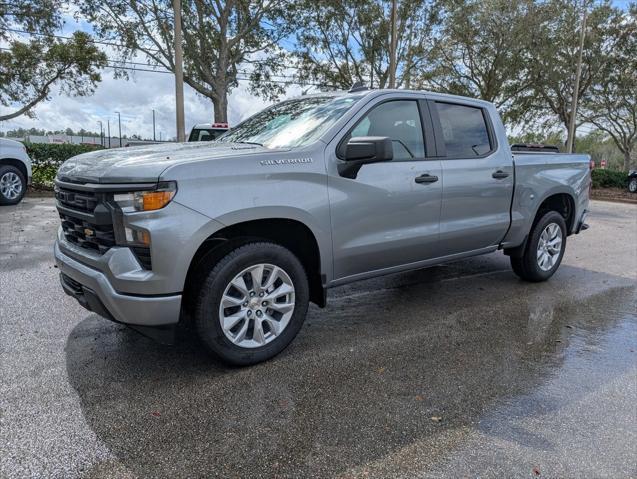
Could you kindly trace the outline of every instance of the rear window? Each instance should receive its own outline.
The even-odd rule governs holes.
[[[489,137],[488,129],[482,109],[468,106],[448,103],[436,103],[437,110],[441,125],[443,137],[446,148],[447,157],[462,158],[478,157],[487,154],[492,148]]]
[[[216,139],[229,130],[225,129],[197,129],[193,128],[188,141],[192,142],[201,141],[211,141]]]

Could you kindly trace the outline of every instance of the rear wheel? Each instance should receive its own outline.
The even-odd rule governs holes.
[[[207,275],[201,286],[195,311],[195,323],[198,335],[207,348],[215,355],[226,362],[235,365],[250,365],[269,359],[285,349],[297,334],[303,324],[309,303],[309,288],[306,273],[300,261],[287,249],[274,243],[259,242],[244,245],[235,249],[218,262]]]
[[[26,191],[26,179],[19,169],[10,165],[0,166],[0,204],[5,205],[11,205],[19,203],[23,197]]]
[[[558,268],[564,255],[566,243],[566,225],[563,217],[558,212],[548,211],[533,225],[524,253],[521,257],[510,257],[513,272],[524,280],[534,282],[544,281],[550,278]]]
[[[628,185],[628,190],[632,193],[636,193],[637,191],[637,178],[631,178]]]

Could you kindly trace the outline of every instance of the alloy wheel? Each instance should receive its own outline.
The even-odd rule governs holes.
[[[295,306],[295,289],[289,274],[281,268],[271,264],[258,264],[249,267],[240,272],[225,288],[219,307],[219,320],[224,334],[233,344],[245,348],[254,348],[262,346],[272,341],[285,330],[293,314]]]
[[[23,186],[20,178],[15,172],[9,171],[3,175],[0,179],[0,192],[5,198],[9,200],[13,200],[19,197],[22,191]]]
[[[542,232],[539,239],[537,249],[537,262],[539,267],[544,271],[548,271],[552,269],[558,261],[562,247],[562,231],[558,224],[554,223],[549,223]]]

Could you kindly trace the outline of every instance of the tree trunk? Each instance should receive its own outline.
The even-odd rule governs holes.
[[[624,151],[624,162],[623,167],[624,171],[628,172],[630,170],[630,166],[631,160],[630,151],[627,149],[628,150]]]
[[[227,93],[225,89],[216,90],[220,93],[219,94],[218,98],[214,98],[212,99],[214,111],[214,123],[228,123],[227,116],[228,100]]]

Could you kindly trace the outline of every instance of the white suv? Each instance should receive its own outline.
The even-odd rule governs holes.
[[[27,185],[30,184],[32,172],[31,161],[23,144],[17,141],[0,138],[0,205],[11,205],[19,203],[23,197],[26,191]]]

